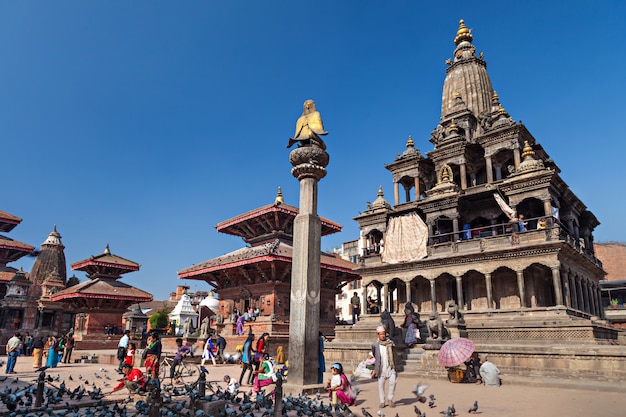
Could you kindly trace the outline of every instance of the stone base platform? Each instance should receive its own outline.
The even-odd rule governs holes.
[[[302,395],[300,394],[307,395],[314,394],[318,392],[325,392],[323,384],[318,384],[300,385],[292,384],[285,382],[282,387],[284,395]]]

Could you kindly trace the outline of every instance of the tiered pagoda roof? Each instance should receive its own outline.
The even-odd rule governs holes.
[[[33,246],[23,243],[2,235],[0,235],[0,282],[9,282],[14,276],[17,271],[15,268],[7,266],[8,263],[13,262],[32,252],[34,248]],[[22,219],[0,210],[0,232],[10,232],[14,228],[21,223]]]

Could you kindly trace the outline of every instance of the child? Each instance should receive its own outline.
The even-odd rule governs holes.
[[[189,355],[193,356],[192,350],[189,346],[183,345],[183,340],[181,337],[176,339],[177,350],[176,354],[172,363],[170,367],[170,385],[172,385],[174,380],[175,372],[176,367],[180,364],[185,356]]]
[[[231,395],[236,395],[240,386],[238,382],[231,378],[230,377],[229,375],[225,375],[224,378],[224,382],[226,382],[228,391]]]
[[[134,342],[130,342],[132,343],[129,343],[129,347],[127,350],[126,356],[124,362],[132,367],[134,367],[134,357],[136,349],[136,345]]]
[[[344,374],[342,364],[336,363],[331,366],[332,378],[327,382],[326,386],[332,398],[331,402],[335,405],[339,401],[350,406],[356,405],[356,393],[353,389],[348,379]]]

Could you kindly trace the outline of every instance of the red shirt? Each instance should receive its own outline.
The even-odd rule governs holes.
[[[137,382],[143,387],[145,384],[145,378],[143,373],[141,370],[137,368],[133,368],[120,382],[116,387],[114,387],[113,391],[116,391],[124,387],[124,383],[126,379],[127,380],[133,382]]]

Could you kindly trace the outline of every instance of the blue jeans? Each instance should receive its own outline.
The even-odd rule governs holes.
[[[16,360],[18,356],[18,352],[16,350],[9,353],[8,356],[7,364],[6,368],[5,373],[8,373],[13,372],[16,362]]]

